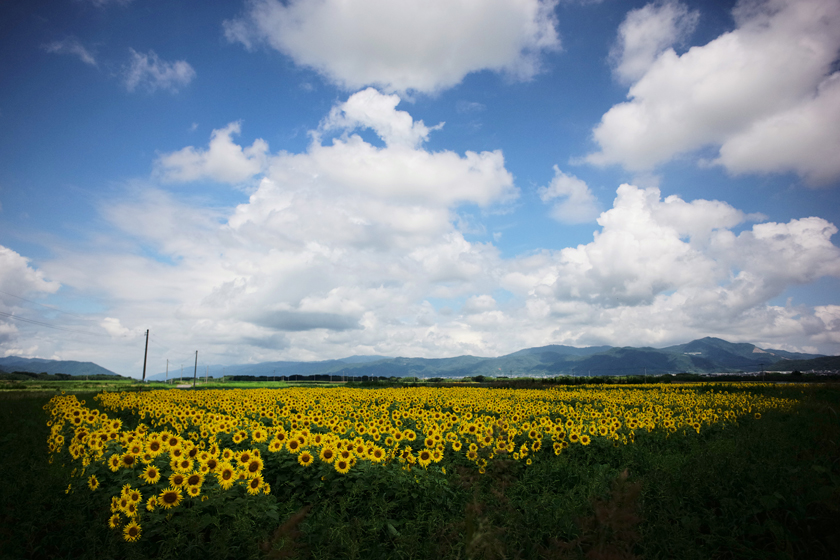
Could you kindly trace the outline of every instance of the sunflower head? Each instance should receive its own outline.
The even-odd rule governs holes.
[[[199,473],[193,473],[186,477],[185,482],[187,486],[199,486],[204,482],[204,477]]]
[[[123,530],[123,534],[125,541],[132,542],[139,540],[141,533],[141,527],[133,519],[130,523],[125,526]]]
[[[180,504],[182,497],[180,488],[175,487],[171,487],[162,491],[158,497],[158,503],[165,509],[169,509]]]
[[[343,458],[338,458],[334,463],[334,467],[336,471],[342,474],[346,474],[350,469],[350,460]]]
[[[253,478],[248,481],[247,488],[247,492],[252,495],[257,495],[261,491],[264,482],[261,476],[256,476],[258,477]]]
[[[301,466],[306,467],[310,466],[314,461],[314,457],[307,451],[305,451],[298,456],[298,461]]]
[[[258,475],[262,470],[264,465],[262,460],[258,457],[254,457],[245,463],[243,463],[246,471],[249,476],[253,477]]]

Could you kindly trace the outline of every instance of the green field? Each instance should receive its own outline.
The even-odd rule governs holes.
[[[0,489],[0,558],[362,558],[490,558],[664,558],[840,558],[840,390],[826,386],[790,386],[755,390],[800,401],[794,412],[767,412],[759,420],[747,419],[734,428],[712,429],[684,437],[640,436],[634,445],[575,447],[559,456],[548,455],[526,468],[522,462],[495,461],[482,476],[468,465],[453,461],[446,476],[420,476],[397,469],[357,470],[333,485],[323,485],[307,473],[272,486],[272,493],[256,508],[244,506],[213,519],[194,519],[174,525],[166,539],[126,543],[104,524],[102,507],[87,490],[65,493],[70,475],[65,467],[48,461],[45,405],[55,389],[38,387],[46,393],[7,392],[0,396],[0,451],[3,479]],[[91,385],[78,384],[79,397],[92,406]]]

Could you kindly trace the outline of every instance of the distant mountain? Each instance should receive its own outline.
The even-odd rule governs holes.
[[[803,372],[818,371],[840,371],[840,356],[825,356],[806,360],[785,360],[777,362],[766,368],[769,371],[797,371]]]
[[[762,348],[746,343],[733,343],[717,338],[708,337],[661,349],[600,346],[581,348],[559,345],[552,345],[525,349],[503,356],[492,358],[469,356],[436,359],[376,356],[352,356],[341,359],[310,362],[279,361],[248,364],[202,366],[197,373],[202,376],[207,372],[214,377],[238,375],[260,377],[327,374],[339,376],[436,377],[450,378],[483,376],[549,376],[566,375],[587,376],[660,374],[671,373],[708,373],[775,371],[840,369],[840,358]],[[91,362],[62,361],[9,357],[0,359],[0,370],[33,372],[62,373],[73,375],[116,374]],[[182,375],[180,367],[172,367],[168,373],[168,380]],[[147,380],[164,380],[167,376],[165,372],[147,375]],[[191,364],[183,369],[184,379],[192,378],[194,368]]]
[[[308,362],[282,361],[270,362],[264,362],[253,364],[240,364],[224,366],[220,365],[212,365],[208,367],[210,376],[216,377],[229,376],[250,376],[263,377],[299,375],[312,375],[326,373],[344,368],[350,365],[358,364],[363,365],[393,359],[385,356],[353,356],[336,360],[331,360]],[[160,381],[181,377],[181,368],[172,367],[168,373],[162,372],[146,376],[148,380]],[[183,377],[191,379],[195,371],[193,367],[185,367]],[[205,372],[204,366],[198,370],[199,376],[203,376]]]
[[[743,371],[756,372],[780,360],[814,359],[817,355],[762,349],[749,343],[731,343],[721,339],[709,337],[662,349],[600,346],[581,348],[558,345],[529,348],[495,358],[464,356],[437,359],[373,356],[355,356],[348,358],[315,362],[271,362],[210,368],[210,375],[247,375],[260,377],[322,374],[350,376],[425,377],[521,376],[568,375],[585,376],[661,374],[670,373],[719,373]],[[151,379],[163,379],[163,374],[156,374]]]
[[[91,362],[65,361],[41,359],[35,359],[16,357],[8,357],[0,358],[0,370],[8,372],[19,371],[23,372],[40,373],[46,372],[51,374],[62,373],[75,376],[100,374],[105,375],[118,375],[116,373]]]
[[[718,338],[707,337],[684,344],[665,348],[664,351],[691,356],[699,356],[709,360],[719,367],[730,371],[735,370],[756,371],[780,360],[801,359],[811,359],[819,356],[812,354],[794,353],[781,350],[766,350],[749,343],[731,343]]]

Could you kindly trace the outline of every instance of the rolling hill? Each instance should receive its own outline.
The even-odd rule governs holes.
[[[50,374],[61,373],[77,376],[86,375],[119,375],[92,362],[85,362],[24,358],[11,356],[9,357],[0,358],[0,370],[8,372],[20,371],[22,372],[41,373],[45,372]]]

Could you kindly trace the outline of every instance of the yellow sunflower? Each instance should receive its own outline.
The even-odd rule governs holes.
[[[314,462],[314,457],[307,451],[303,451],[298,457],[298,461],[301,466],[306,467],[310,466]]]
[[[186,479],[186,475],[183,473],[177,472],[172,474],[169,478],[169,482],[172,487],[182,487],[185,483]]]
[[[336,453],[334,449],[330,447],[323,447],[319,455],[322,462],[328,463],[332,463],[336,456]]]
[[[150,496],[146,503],[146,507],[147,511],[154,511],[158,503],[158,499],[157,496]]]
[[[249,477],[253,478],[257,476],[262,472],[264,465],[262,460],[258,457],[253,457],[248,461],[244,464],[244,468]]]
[[[228,463],[222,463],[216,473],[217,479],[220,486],[225,490],[229,489],[233,484],[236,479],[235,469]]]
[[[334,462],[334,466],[335,470],[341,474],[346,474],[350,469],[350,463],[349,459],[339,458]]]
[[[132,542],[139,540],[141,533],[141,526],[133,520],[123,528],[123,536],[125,541]]]
[[[258,476],[250,479],[247,484],[247,492],[252,495],[257,495],[262,489],[264,482],[262,476]]]
[[[188,486],[196,486],[200,487],[204,481],[204,477],[201,473],[195,472],[187,476],[184,483]]]
[[[154,484],[158,482],[161,478],[161,474],[158,468],[153,465],[149,465],[138,477],[142,479],[148,484]]]
[[[100,483],[95,475],[91,475],[88,480],[88,485],[91,491],[95,491],[99,487]]]
[[[158,498],[158,503],[165,509],[169,509],[178,506],[182,499],[181,489],[177,487],[170,487],[161,492]]]

